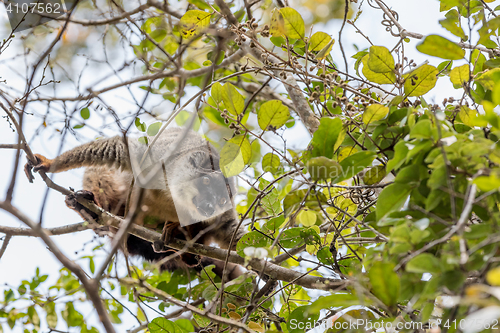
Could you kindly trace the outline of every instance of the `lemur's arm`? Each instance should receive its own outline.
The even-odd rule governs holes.
[[[55,173],[86,166],[102,165],[113,166],[124,169],[131,170],[130,159],[128,149],[122,137],[116,136],[111,138],[97,140],[84,144],[66,152],[54,159],[49,159],[39,154],[34,154],[37,159],[36,164],[29,160],[25,167],[25,172],[31,183],[33,180],[32,170],[36,172],[41,171]]]

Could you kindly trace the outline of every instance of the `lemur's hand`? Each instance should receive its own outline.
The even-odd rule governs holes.
[[[26,175],[30,183],[32,183],[34,179],[34,177],[32,173],[32,171],[37,172],[41,171],[48,172],[51,166],[51,164],[52,160],[48,159],[42,155],[38,154],[35,154],[36,162],[37,163],[34,163],[30,160],[25,164],[24,169]]]

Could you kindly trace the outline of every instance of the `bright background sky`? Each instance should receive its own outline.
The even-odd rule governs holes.
[[[60,264],[39,239],[26,237],[13,237],[4,255],[0,260],[0,293],[3,288],[17,288],[21,280],[31,280],[37,267],[41,268],[41,274],[49,274],[49,280],[44,284],[47,286],[55,282],[59,275]],[[407,30],[424,34],[436,33],[454,40],[458,40],[438,24],[438,20],[444,17],[444,13],[439,13],[439,0],[386,0],[387,4],[399,13],[399,20]],[[39,220],[43,197],[47,189],[40,177],[36,174],[34,183],[30,185],[21,169],[18,173],[14,196],[13,204],[34,220]],[[375,45],[383,45],[391,49],[398,40],[391,36],[380,23],[383,11],[373,9],[364,3],[363,8],[364,12],[356,24],[371,40]],[[50,191],[43,215],[44,227],[52,227],[81,222],[81,218],[65,206],[63,196],[55,191]],[[16,72],[24,73],[27,64],[21,62],[6,61],[20,51],[18,33],[13,43],[0,57],[0,80],[7,79],[9,86],[19,91],[25,91],[25,82]],[[95,236],[91,230],[52,238],[68,257],[75,259],[90,253],[96,242],[87,243]],[[0,197],[4,198],[11,179],[15,154],[13,150],[0,149],[0,160],[6,162],[0,164]],[[58,134],[45,133],[40,140],[29,142],[33,151],[51,157],[56,155],[60,145],[60,138]],[[361,49],[369,47],[368,42],[347,23],[343,35],[343,44],[348,56],[354,54],[353,41]],[[105,95],[106,101],[117,109],[136,112],[136,107],[125,96],[130,96],[121,88]],[[65,187],[80,189],[83,170],[74,170],[53,176],[55,182]],[[451,96],[459,97],[447,77],[438,79],[437,87],[432,93],[440,96],[438,100],[433,100],[432,96],[426,96],[430,102],[440,103],[443,98]],[[406,47],[406,54],[418,64],[428,59],[432,65],[436,66],[443,60],[423,55],[416,51],[415,46],[419,41],[412,40]],[[17,137],[4,118],[0,118],[0,144],[17,143]],[[303,128],[297,130],[293,136],[287,136],[288,144],[297,147],[305,147],[311,138]],[[82,86],[86,87],[111,72],[109,68],[104,68],[95,73],[87,71],[82,80]],[[317,25],[313,31],[321,30],[330,33],[337,41],[341,20],[334,20],[325,27]],[[40,119],[26,115],[24,131],[29,139],[40,123]],[[0,225],[24,227],[23,224],[0,210]],[[337,42],[335,43],[332,55],[341,69],[345,70]],[[82,143],[69,135],[65,139],[63,151]],[[117,331],[125,331],[138,323],[127,319],[124,324],[117,327]],[[0,39],[6,38],[10,32],[8,24],[2,23],[0,27]],[[0,5],[0,20],[7,20],[6,11]],[[95,135],[94,131],[82,131],[90,141]],[[117,68],[124,58],[117,55],[113,64]],[[92,309],[88,307],[82,311],[86,319],[92,313]],[[134,86],[133,90],[137,97],[144,93],[138,88],[139,84]],[[60,95],[75,95],[73,88],[68,86],[65,93]],[[88,272],[88,260],[80,260],[79,262]],[[353,59],[349,59],[349,73],[353,73]],[[26,162],[25,154],[22,154],[20,168]],[[1,90],[7,88],[6,84],[0,83]],[[17,327],[13,332],[22,332],[21,327]],[[167,103],[156,107],[168,107]],[[99,242],[108,242],[103,237]],[[494,7],[499,4],[491,3],[490,6]],[[88,38],[98,38],[97,34]],[[114,78],[104,84],[109,85]],[[41,53],[45,49],[41,49],[36,52]],[[96,44],[102,43],[96,39]],[[93,52],[90,47],[87,52]],[[156,103],[150,103],[150,108]],[[4,324],[4,330],[9,328]],[[99,326],[100,331],[104,330]]]

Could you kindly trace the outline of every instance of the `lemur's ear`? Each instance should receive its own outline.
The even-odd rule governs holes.
[[[204,165],[207,159],[207,154],[206,154],[203,152],[195,152],[190,156],[189,161],[194,168],[200,168],[204,167]]]

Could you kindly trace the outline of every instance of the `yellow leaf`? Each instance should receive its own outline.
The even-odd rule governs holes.
[[[386,117],[386,116],[389,112],[389,108],[383,105],[379,104],[370,104],[366,109],[363,114],[363,121],[366,125],[372,122],[380,120]]]
[[[241,316],[237,313],[233,311],[232,311],[228,313],[229,317],[234,320],[240,320],[241,318]]]
[[[376,45],[370,47],[370,50],[367,64],[370,70],[376,73],[385,73],[392,72],[395,68],[395,64],[394,59],[389,50],[382,46],[374,46]]]
[[[284,21],[283,17],[281,13],[276,7],[273,11],[271,19],[270,28],[269,33],[270,31],[271,36],[276,37],[283,36],[285,33],[284,25]]]
[[[182,16],[179,22],[180,28],[181,33],[184,38],[190,38],[198,35],[206,29],[210,24],[211,13],[206,12],[198,10],[189,10]]]
[[[340,162],[351,155],[357,152],[357,149],[353,146],[351,147],[346,147],[340,150],[339,153],[338,158],[338,162]]]
[[[459,113],[459,116],[463,123],[471,127],[475,126],[474,125],[474,120],[477,116],[477,112],[464,105],[465,106],[461,106]]]
[[[265,332],[265,329],[257,323],[256,323],[252,321],[250,321],[248,325],[249,328],[253,330],[259,332],[263,332],[261,333]]]
[[[297,219],[302,225],[306,227],[313,226],[316,222],[317,218],[316,214],[312,211],[308,210],[303,210],[298,214]]]
[[[470,75],[469,70],[469,66],[470,65],[466,64],[461,66],[453,68],[449,74],[451,82],[456,85],[460,85],[460,86],[464,83],[468,82]]]
[[[419,96],[423,95],[432,89],[435,85],[437,80],[437,76],[439,72],[436,67],[430,65],[424,64],[405,76],[404,89],[406,96]]]
[[[303,39],[305,34],[305,26],[304,21],[300,14],[294,9],[290,7],[286,7],[279,10],[283,18],[284,24],[284,28],[285,36],[289,38],[298,39]]]
[[[368,63],[369,59],[369,55],[367,54],[362,58],[362,62],[363,66],[362,71],[363,74],[369,81],[380,84],[392,84],[396,82],[396,77],[394,73],[395,72],[377,73],[375,72],[370,69]]]
[[[314,57],[318,60],[322,60],[326,58],[330,53],[332,49],[334,42],[333,38],[319,53]]]
[[[323,32],[317,32],[313,34],[309,40],[308,45],[308,50],[311,51],[318,51],[322,50],[325,46],[327,46],[332,39],[329,35]]]

